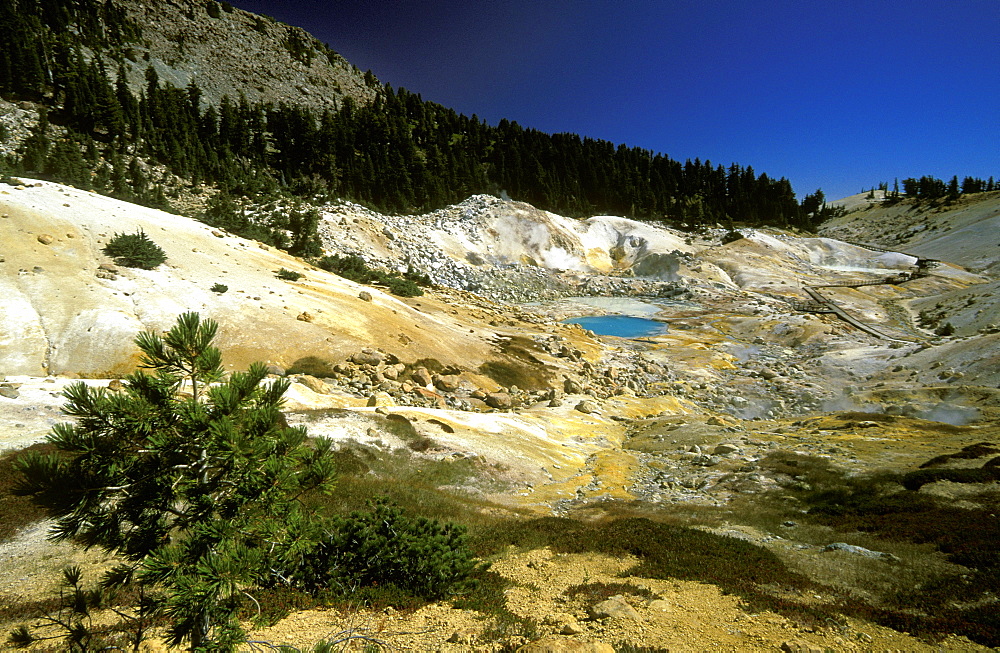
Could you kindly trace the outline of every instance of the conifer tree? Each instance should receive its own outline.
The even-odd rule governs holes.
[[[264,382],[268,371],[260,362],[224,381],[220,351],[211,345],[218,325],[186,312],[164,336],[145,331],[135,341],[143,355],[141,366],[153,372],[129,374],[120,393],[77,383],[67,388],[65,412],[77,422],[56,425],[47,440],[60,451],[51,455],[28,455],[18,462],[25,479],[17,491],[31,496],[56,519],[51,538],[100,548],[125,560],[102,581],[106,587],[137,585],[149,598],[139,608],[140,621],[158,615],[167,617],[170,645],[187,644],[191,650],[231,650],[245,637],[236,616],[240,606],[259,587],[275,583],[272,570],[297,567],[318,538],[312,515],[296,500],[303,492],[329,486],[333,472],[327,439],[307,444],[305,429],[285,427],[279,411],[288,381]],[[23,628],[18,634],[23,643],[33,635]]]

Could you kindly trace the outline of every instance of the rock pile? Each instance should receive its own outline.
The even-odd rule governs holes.
[[[516,303],[554,299],[570,296],[640,296],[666,298],[683,298],[690,294],[683,282],[653,278],[592,274],[582,275],[548,267],[532,259],[512,261],[505,257],[482,252],[484,236],[492,229],[488,223],[499,213],[514,211],[516,204],[491,196],[477,194],[458,204],[423,215],[383,215],[351,202],[343,202],[322,208],[325,220],[318,226],[324,250],[334,254],[359,256],[373,267],[386,267],[403,273],[411,269],[428,276],[435,285],[472,292],[493,300]]]
[[[530,389],[494,384],[484,387],[484,378],[474,371],[452,366],[442,366],[433,370],[422,364],[402,362],[396,355],[367,347],[340,364],[290,369],[289,376],[318,393],[342,393],[371,401],[377,394],[382,405],[435,407],[467,411],[506,411],[538,406],[561,407],[566,395],[581,396],[572,405],[585,414],[600,412],[598,401],[617,396],[655,396],[665,394],[673,375],[665,366],[647,359],[639,352],[612,352],[597,364],[585,360],[581,351],[568,345],[566,339],[559,335],[535,336],[540,349],[561,360],[563,371],[561,377],[549,387]],[[285,373],[276,367],[273,373]]]

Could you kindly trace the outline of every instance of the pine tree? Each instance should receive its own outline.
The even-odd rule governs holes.
[[[38,123],[22,145],[22,155],[20,161],[20,168],[25,171],[42,171],[48,156],[50,145],[48,134],[49,121],[47,112],[44,108],[39,110]]]
[[[959,184],[958,179],[956,174],[949,182],[947,192],[949,202],[958,199],[960,190],[959,189]]]
[[[47,440],[59,449],[58,455],[28,455],[18,462],[24,478],[18,492],[31,495],[56,519],[51,538],[99,547],[126,560],[105,576],[104,587],[139,586],[149,598],[140,608],[140,617],[165,616],[169,622],[168,639],[172,646],[187,643],[191,650],[232,650],[244,637],[236,615],[240,606],[259,587],[276,582],[272,570],[294,568],[318,540],[312,515],[295,499],[305,491],[328,486],[332,475],[328,440],[308,444],[304,428],[287,428],[279,411],[288,382],[283,379],[266,385],[267,368],[260,362],[222,382],[221,352],[211,344],[217,332],[217,323],[186,312],[163,337],[153,332],[140,333],[135,342],[143,354],[141,366],[153,372],[129,374],[120,393],[76,383],[67,389],[64,412],[77,422],[56,425]]]

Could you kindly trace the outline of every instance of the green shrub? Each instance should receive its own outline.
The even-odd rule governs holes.
[[[371,283],[378,280],[378,274],[368,266],[364,259],[356,255],[346,255],[342,257],[338,255],[327,255],[316,261],[316,265],[322,269],[358,283]]]
[[[328,255],[319,259],[314,263],[320,268],[356,282],[364,284],[379,284],[387,286],[393,294],[403,297],[414,297],[424,294],[419,285],[430,285],[430,280],[426,275],[422,275],[410,268],[402,277],[398,273],[385,272],[371,268],[360,256],[354,255]]]
[[[114,234],[111,241],[101,250],[119,265],[144,269],[152,269],[163,263],[167,258],[165,252],[150,239],[141,229],[136,234]]]
[[[207,11],[209,16],[216,19],[220,17],[220,7],[218,3],[213,0],[208,0],[207,7]]]
[[[228,291],[228,286],[219,283],[215,283],[210,290],[220,294],[224,293]]]
[[[276,277],[283,280],[292,281],[297,281],[304,276],[300,273],[282,268],[276,272]]]
[[[414,297],[423,295],[423,290],[412,280],[399,277],[387,277],[386,283],[390,291],[394,294],[401,297]]]
[[[222,353],[211,344],[217,332],[217,323],[186,312],[166,334],[141,332],[134,342],[143,353],[139,366],[154,372],[127,375],[121,395],[80,383],[67,386],[63,411],[76,421],[56,424],[46,440],[60,451],[55,455],[34,454],[18,458],[17,468],[24,476],[13,491],[30,497],[54,519],[54,538],[100,548],[120,561],[102,580],[103,590],[137,591],[137,617],[130,608],[117,613],[135,635],[135,650],[153,620],[166,619],[169,646],[190,643],[190,650],[230,651],[245,638],[238,617],[241,603],[259,586],[272,586],[285,581],[276,571],[295,562],[307,536],[320,535],[323,522],[297,500],[306,491],[324,492],[331,485],[333,470],[328,439],[308,441],[305,428],[288,428],[279,410],[289,382],[283,379],[265,385],[267,367],[260,362],[223,380]],[[106,650],[87,644],[73,645],[91,629],[74,616],[55,623],[65,630],[66,650]],[[28,643],[36,636],[22,627],[18,641]]]
[[[947,322],[938,328],[935,332],[936,335],[945,337],[949,336],[954,335],[955,329],[951,322]]]
[[[353,512],[345,517],[334,517],[325,539],[293,573],[299,576],[304,586],[318,589],[331,586],[356,589],[381,587],[388,592],[399,591],[430,600],[439,599],[467,588],[469,575],[478,567],[467,544],[464,527],[421,517],[407,517],[402,510],[383,499],[370,501],[368,510]]]

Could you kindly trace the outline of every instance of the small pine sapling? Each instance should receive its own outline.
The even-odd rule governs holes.
[[[102,251],[119,265],[150,270],[165,262],[167,258],[165,252],[148,237],[141,229],[140,230],[134,234],[120,234],[116,233]]]
[[[166,639],[171,646],[186,644],[193,650],[232,650],[246,638],[237,616],[243,602],[254,602],[254,591],[283,581],[275,570],[295,568],[322,537],[318,518],[298,500],[306,492],[328,490],[333,472],[329,440],[307,441],[305,428],[287,428],[279,410],[289,382],[283,379],[266,382],[268,368],[259,362],[223,381],[220,350],[212,346],[218,324],[186,312],[166,335],[142,332],[135,341],[142,354],[141,366],[153,372],[127,375],[121,394],[79,383],[67,387],[64,412],[77,421],[56,425],[46,440],[60,450],[55,454],[30,453],[17,461],[23,479],[15,491],[31,497],[55,519],[50,538],[100,548],[123,561],[107,573],[101,585],[108,589],[135,588],[145,597],[136,609],[139,624],[159,617],[167,620]],[[30,631],[19,629],[20,641],[33,637]]]

